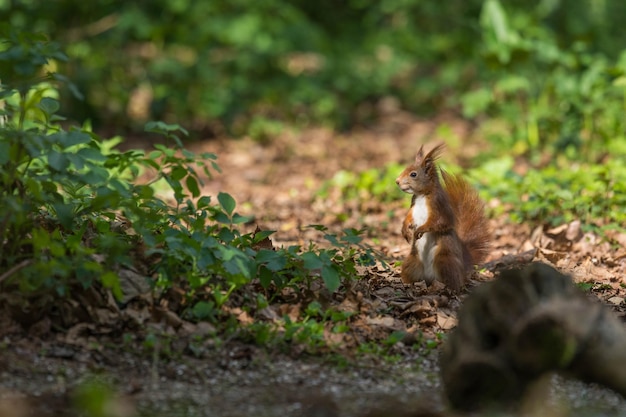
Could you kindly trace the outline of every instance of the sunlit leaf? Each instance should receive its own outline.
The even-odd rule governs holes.
[[[111,271],[106,271],[108,272],[103,273],[100,279],[105,288],[110,289],[117,300],[121,300],[123,297],[123,295],[120,284],[119,276],[115,273]]]
[[[222,192],[221,191],[218,195],[218,200],[221,206],[227,214],[232,216],[232,214],[236,206],[236,203],[234,199],[230,194]]]

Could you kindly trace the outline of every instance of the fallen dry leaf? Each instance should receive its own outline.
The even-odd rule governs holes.
[[[375,317],[367,317],[365,321],[366,321],[367,324],[372,325],[385,327],[390,328],[396,328],[396,320],[394,317],[388,316],[379,316]]]
[[[279,306],[280,316],[283,317],[281,316],[287,315],[290,319],[290,320],[295,322],[299,320],[300,316],[301,309],[300,304],[283,304]]]
[[[443,312],[437,312],[436,316],[437,318],[437,325],[443,330],[449,330],[457,326],[457,321],[456,317],[453,317]]]
[[[614,296],[607,299],[608,302],[614,305],[619,305],[625,302],[623,297]]]

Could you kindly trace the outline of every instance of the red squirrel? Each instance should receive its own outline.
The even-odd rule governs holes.
[[[396,182],[402,191],[413,195],[410,209],[402,225],[402,235],[411,245],[411,251],[402,266],[401,277],[404,284],[424,280],[428,286],[435,280],[442,282],[453,292],[458,292],[464,285],[474,266],[484,260],[489,250],[490,234],[487,220],[484,214],[484,206],[475,189],[462,178],[439,169],[435,163],[440,155],[444,145],[440,144],[425,155],[421,145],[414,162],[401,173]]]

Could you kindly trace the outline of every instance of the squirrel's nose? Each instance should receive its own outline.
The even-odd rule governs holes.
[[[396,181],[396,183],[398,186],[400,182],[400,178],[396,178],[395,183]]]

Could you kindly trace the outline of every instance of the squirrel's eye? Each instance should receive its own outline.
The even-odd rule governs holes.
[[[417,177],[417,173],[416,171],[412,171],[410,174],[410,177],[414,178]]]

